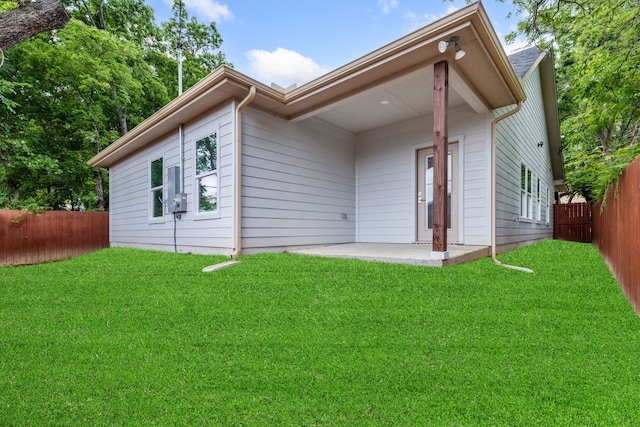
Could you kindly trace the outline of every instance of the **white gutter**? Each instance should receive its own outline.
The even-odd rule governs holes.
[[[492,173],[491,192],[492,196],[491,211],[492,218],[491,231],[491,254],[494,264],[508,268],[529,273],[533,273],[533,270],[523,267],[504,264],[496,258],[496,193],[496,177],[497,173],[496,168],[497,146],[496,137],[497,139],[496,131],[497,123],[502,120],[518,112],[522,106],[523,101],[518,101],[517,106],[513,109],[502,115],[496,118],[492,121],[491,130],[492,158]]]
[[[241,217],[241,183],[241,156],[242,152],[241,131],[241,112],[254,98],[256,94],[256,86],[251,86],[248,94],[237,106],[235,112],[235,132],[236,136],[235,151],[235,168],[234,173],[235,177],[234,194],[235,213],[234,214],[234,251],[230,257],[235,260],[241,253],[242,224]]]

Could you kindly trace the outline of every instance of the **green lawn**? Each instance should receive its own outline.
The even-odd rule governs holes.
[[[500,260],[532,268],[534,275],[495,266],[487,259],[444,269],[276,254],[244,256],[241,264],[209,274],[200,269],[225,258],[112,248],[68,261],[44,265],[0,269],[0,425],[179,425],[406,426],[421,425],[590,426],[637,425],[640,421],[640,323],[597,251],[589,245],[549,241],[502,255]]]

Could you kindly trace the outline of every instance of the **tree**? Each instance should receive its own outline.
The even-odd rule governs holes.
[[[531,42],[543,48],[555,46],[558,59],[557,73],[566,178],[572,192],[583,195],[588,201],[594,201],[602,197],[608,186],[640,152],[640,74],[637,67],[640,62],[640,3],[636,0],[615,0],[611,1],[591,0],[512,0],[519,10],[528,12],[527,18],[519,23],[518,31],[528,37]]]
[[[19,7],[0,13],[0,50],[4,51],[30,37],[43,32],[61,28],[65,26],[69,20],[69,16],[61,3],[57,0],[39,0],[36,2],[17,0]]]
[[[183,47],[183,85],[185,90],[192,86],[221,65],[233,66],[226,59],[225,55],[219,49],[223,41],[213,22],[207,25],[200,23],[194,18],[189,19],[188,13],[182,5],[182,0],[173,0],[173,16],[169,21],[161,25],[163,33],[163,42],[157,46],[165,48],[159,50],[163,57],[169,57],[173,59],[163,68],[158,68],[158,73],[167,84],[170,95],[178,96],[177,73],[177,63],[176,48],[180,43]]]
[[[19,157],[15,151],[8,168],[7,192],[12,195],[14,202],[40,204],[44,207],[58,209],[79,207],[101,209],[105,207],[106,200],[103,184],[106,178],[101,170],[93,170],[85,164],[86,159],[94,155],[125,132],[132,115],[134,125],[152,111],[167,103],[166,89],[153,76],[151,68],[144,60],[144,51],[134,44],[121,39],[114,34],[90,27],[74,19],[65,28],[54,35],[36,37],[15,47],[11,52],[11,80],[18,81],[25,85],[14,101],[21,106],[15,110],[20,118],[15,120],[9,140],[26,143],[30,157]],[[44,156],[38,164],[28,161],[37,155]],[[93,181],[94,191],[90,191],[88,184]]]
[[[141,0],[63,0],[72,19],[64,29],[32,37],[6,51],[6,63],[0,70],[0,188],[0,208],[55,209],[103,209],[108,201],[108,176],[103,170],[91,168],[84,162],[166,104],[177,92],[177,77],[176,45],[179,38],[185,42],[185,87],[192,85],[222,63],[227,64],[219,48],[222,41],[213,24],[205,25],[192,18],[189,22],[185,11],[164,26],[155,25],[152,9]],[[180,15],[184,26],[176,26]],[[179,3],[174,3],[174,12],[179,9]]]
[[[553,48],[556,58],[556,72],[566,180],[572,194],[580,194],[591,202],[600,199],[610,184],[640,152],[640,73],[637,68],[640,63],[640,0],[512,0],[518,15],[523,17],[516,31],[506,37],[508,42],[523,34],[531,44],[543,49]]]

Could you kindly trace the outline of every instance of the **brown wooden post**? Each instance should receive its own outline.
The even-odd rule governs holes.
[[[441,61],[434,65],[434,114],[433,118],[434,124],[434,138],[433,147],[434,169],[433,220],[433,232],[432,251],[443,253],[443,258],[447,258],[447,207],[448,196],[447,179],[448,173],[447,169],[448,164],[448,61]]]

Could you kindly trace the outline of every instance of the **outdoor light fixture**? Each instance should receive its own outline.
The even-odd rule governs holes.
[[[537,145],[539,148],[543,147],[544,143],[545,142],[541,141],[540,142],[539,141]]]
[[[453,44],[455,49],[455,59],[458,60],[462,58],[466,53],[460,46],[458,42],[459,40],[459,36],[453,36],[447,41],[440,41],[438,44],[438,49],[440,53],[444,53],[449,46]]]

